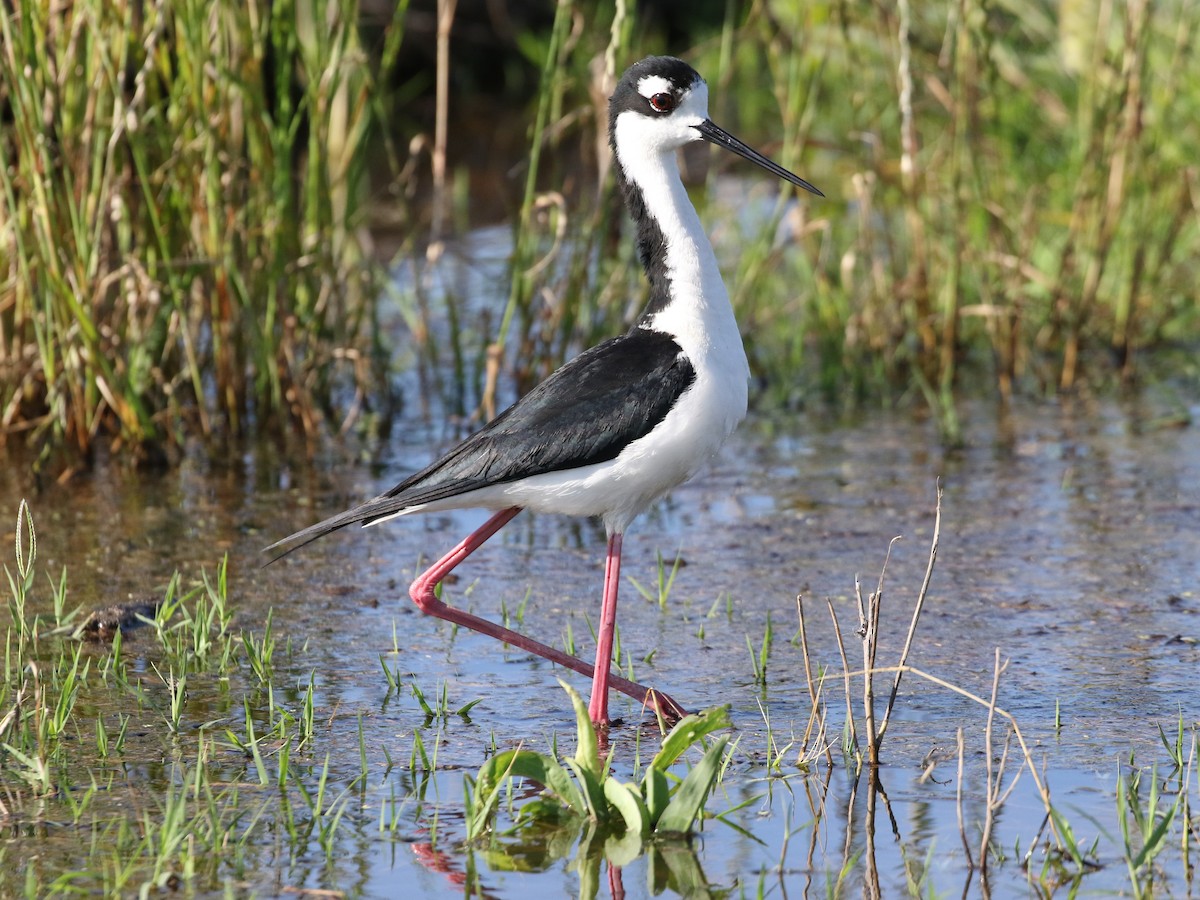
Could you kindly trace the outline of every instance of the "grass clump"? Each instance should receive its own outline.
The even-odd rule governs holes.
[[[64,446],[86,456],[105,437],[153,461],[191,434],[240,434],[255,426],[294,424],[310,435],[344,390],[363,389],[373,293],[360,274],[365,250],[358,231],[373,76],[357,35],[356,0],[304,0],[276,5],[255,2],[110,4],[90,0],[75,4],[23,4],[0,16],[0,108],[10,120],[0,138],[0,433],[23,431],[46,453]]]
[[[704,739],[716,731],[730,727],[727,709],[719,707],[685,717],[669,732],[647,768],[640,784],[622,782],[608,772],[610,759],[601,757],[596,733],[580,694],[562,681],[575,710],[577,727],[576,756],[558,761],[552,756],[518,748],[498,753],[486,762],[474,780],[467,781],[468,839],[480,838],[490,827],[505,787],[514,778],[523,778],[543,786],[548,794],[542,801],[527,804],[518,812],[522,817],[587,820],[596,828],[617,837],[609,850],[629,860],[627,842],[632,842],[635,857],[643,842],[658,837],[689,834],[706,815],[705,803],[719,776],[728,737],[723,736],[706,745]],[[689,748],[696,746],[705,747],[703,756],[684,778],[672,780],[669,770]]]

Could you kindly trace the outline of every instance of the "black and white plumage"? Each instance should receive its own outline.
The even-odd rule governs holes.
[[[377,498],[289,536],[266,549],[281,555],[349,524],[368,525],[411,513],[474,507],[498,510],[495,516],[414,582],[410,594],[423,611],[491,635],[594,678],[589,714],[597,724],[608,724],[607,699],[610,685],[675,717],[684,712],[672,699],[610,674],[622,535],[636,516],[668,491],[690,478],[719,448],[746,413],[749,371],[741,339],[715,255],[680,178],[676,150],[701,139],[728,149],[792,183],[820,195],[811,185],[744,145],[707,119],[707,85],[694,69],[676,58],[650,57],[627,69],[610,99],[609,126],[617,176],[628,209],[637,226],[638,252],[651,286],[647,307],[632,330],[590,349],[565,364],[506,411],[435,462]],[[596,667],[437,600],[434,589],[450,570],[522,509],[603,518],[609,540]]]

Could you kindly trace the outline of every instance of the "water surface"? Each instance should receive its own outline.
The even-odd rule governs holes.
[[[684,560],[665,607],[624,586],[619,616],[621,652],[637,676],[693,708],[729,704],[739,743],[711,809],[716,813],[756,797],[733,818],[750,836],[710,821],[683,871],[700,873],[713,888],[826,892],[848,859],[851,894],[874,867],[885,897],[901,892],[914,876],[935,892],[960,892],[970,881],[957,825],[955,735],[965,733],[964,806],[973,840],[983,815],[985,709],[913,676],[903,681],[874,794],[834,747],[832,767],[798,768],[799,744],[771,771],[766,762],[808,723],[811,707],[797,635],[797,595],[803,595],[812,660],[835,674],[842,669],[825,601],[839,614],[852,667],[861,667],[853,579],[873,591],[891,538],[899,536],[886,571],[881,665],[896,659],[927,562],[937,482],[944,486],[941,540],[933,581],[910,663],[973,693],[988,695],[996,650],[1008,664],[997,699],[1017,719],[1054,795],[1104,865],[1082,881],[1089,890],[1128,889],[1112,800],[1119,761],[1166,765],[1158,728],[1195,727],[1200,706],[1200,444],[1190,428],[1156,427],[1153,398],[1133,405],[1111,402],[968,407],[965,447],[944,452],[932,424],[899,412],[874,413],[848,423],[810,417],[751,418],[704,473],[642,517],[625,541],[625,573],[646,585],[656,580],[656,553]],[[461,894],[467,873],[486,896],[559,896],[579,891],[579,866],[545,857],[541,839],[501,838],[490,853],[462,847],[462,775],[481,766],[493,747],[570,748],[574,724],[559,676],[587,693],[581,678],[416,613],[405,592],[418,566],[453,545],[487,515],[470,511],[432,515],[333,535],[263,570],[260,548],[283,535],[385,489],[437,452],[437,426],[409,429],[371,464],[335,447],[309,466],[259,447],[217,462],[197,453],[171,473],[135,473],[110,465],[37,494],[16,467],[0,473],[0,506],[12,521],[19,496],[29,497],[38,526],[40,567],[69,573],[71,604],[87,608],[160,595],[173,569],[193,578],[228,552],[235,627],[260,633],[270,609],[276,636],[294,644],[278,676],[301,696],[313,671],[319,730],[313,772],[328,752],[333,780],[349,784],[360,768],[360,727],[371,773],[338,830],[337,853],[265,853],[238,884],[268,896],[289,887],[336,889],[355,896],[391,896],[399,884],[414,884],[427,896]],[[523,514],[463,566],[446,599],[492,618],[525,605],[520,629],[561,646],[570,632],[580,655],[590,659],[606,543],[598,523]],[[992,871],[991,888],[1001,896],[1031,893],[1018,855],[1042,838],[1043,811],[1027,773],[997,817],[995,841],[1009,857]],[[648,718],[623,696],[614,700],[615,771],[628,778],[639,744],[654,741]],[[177,778],[169,765],[138,757],[154,750],[161,722],[137,712],[139,735],[126,749],[127,778],[140,789]],[[380,655],[429,697],[444,689],[452,707],[478,699],[469,716],[428,720],[407,692],[390,693],[381,672]],[[246,684],[190,684],[195,722],[239,719]],[[680,888],[666,863],[643,857],[620,874],[627,897]],[[845,714],[839,678],[826,685],[831,742],[839,743]],[[769,616],[773,633],[765,685],[756,683],[747,640],[760,647]],[[431,776],[407,770],[414,735],[437,753]],[[244,759],[234,753],[217,761],[229,782],[247,778]],[[64,869],[77,857],[68,834],[51,827]],[[153,655],[149,637],[134,634],[128,647]],[[1187,890],[1177,867],[1164,877],[1173,891]]]

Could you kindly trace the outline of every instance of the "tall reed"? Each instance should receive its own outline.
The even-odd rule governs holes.
[[[362,385],[366,375],[371,290],[360,274],[364,248],[359,232],[372,71],[357,39],[357,0],[108,3],[89,0],[73,4],[20,4],[0,15],[0,109],[10,121],[0,136],[0,434],[26,430],[45,451],[64,444],[86,455],[108,435],[153,459],[188,432],[237,434],[254,425],[293,423],[309,435],[336,404],[336,391]]]
[[[799,134],[812,150],[805,173],[840,202],[790,209],[772,240],[771,271],[738,286],[756,325],[751,336],[757,368],[784,402],[815,379],[833,396],[889,395],[914,386],[925,393],[952,440],[958,431],[953,398],[967,382],[1006,396],[1016,389],[1041,393],[1135,375],[1138,354],[1200,338],[1194,288],[1200,239],[1195,200],[1195,147],[1200,139],[1194,34],[1200,14],[1193,4],[1083,2],[1053,7],[1020,0],[1002,6],[970,0],[960,3],[879,5],[761,3],[738,25],[733,58],[740,99],[774,85],[787,143]],[[756,277],[758,260],[742,252],[742,269]],[[739,109],[771,117],[758,107],[739,103]]]
[[[1192,4],[1082,2],[1052,8],[1036,3],[857,4],[764,0],[727,11],[726,19],[666,50],[687,57],[709,80],[712,115],[823,188],[829,199],[800,198],[749,173],[746,181],[706,178],[717,207],[703,211],[726,271],[758,385],[759,405],[800,406],[817,398],[852,405],[908,396],[929,404],[950,443],[960,438],[956,399],[963,391],[1036,395],[1131,379],[1148,368],[1137,363],[1157,350],[1194,347],[1200,339],[1200,309],[1194,300],[1200,232],[1196,211],[1194,146],[1200,146],[1195,50],[1188,37],[1200,27],[1200,11]],[[642,55],[664,49],[654,33],[621,25],[617,44],[604,28],[610,14],[583,0],[563,0],[558,14],[594,25],[547,41],[533,147],[551,144],[526,182],[508,310],[499,331],[510,351],[505,364],[519,389],[586,342],[631,323],[642,297],[641,277],[610,192],[554,194],[570,177],[570,149],[603,145],[606,61],[620,68]],[[734,174],[739,163],[714,155],[712,165]],[[1185,357],[1179,371],[1200,380],[1200,367]],[[694,183],[700,170],[691,156],[686,167]]]
[[[670,47],[638,24],[630,5],[560,0],[545,34],[521,35],[520,50],[543,75],[529,112],[531,151],[514,213],[514,253],[502,289],[484,304],[418,297],[415,336],[443,334],[430,319],[449,319],[456,397],[479,398],[485,416],[538,380],[563,358],[633,322],[644,295],[640,273],[605,171],[605,101],[620,69],[643,54],[665,50],[685,56],[709,78],[714,116],[824,189],[829,200],[801,200],[777,184],[707,177],[712,197],[735,195],[734,209],[706,210],[746,338],[760,404],[794,406],[822,397],[844,405],[923,395],[951,442],[959,437],[955,398],[964,390],[1044,393],[1137,376],[1141,359],[1159,348],[1195,348],[1200,330],[1194,287],[1200,250],[1194,147],[1200,146],[1195,4],[1086,1],[1049,8],[1033,1],[876,5],[768,0],[726,8],[725,16]],[[21,5],[0,20],[0,115],[13,120],[0,139],[0,429],[88,451],[107,434],[153,454],[189,433],[226,433],[291,423],[310,436],[336,411],[371,403],[370,365],[379,355],[360,219],[366,142],[381,101],[378,71],[396,62],[406,5],[399,3],[378,60],[368,60],[356,35],[357,0],[107,5],[88,0],[64,6]],[[440,126],[449,166],[464,135],[451,96]],[[444,57],[451,73],[464,57],[451,24]],[[1173,370],[1200,379],[1193,353]]]

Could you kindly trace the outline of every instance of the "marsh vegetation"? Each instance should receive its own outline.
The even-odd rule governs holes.
[[[355,0],[306,0],[293,4],[23,6],[3,18],[0,106],[5,112],[0,226],[0,417],[10,443],[29,442],[59,470],[104,445],[159,461],[192,435],[379,433],[395,413],[387,360],[411,366],[414,353],[450,363],[449,390],[486,413],[524,389],[566,355],[630,321],[643,290],[605,173],[603,102],[624,62],[663,46],[628,7],[559,2],[547,27],[521,35],[518,61],[500,71],[540,72],[530,99],[491,92],[482,103],[452,89],[470,82],[470,53],[454,54],[452,4],[441,10],[436,72],[402,67],[407,3],[389,20],[363,20]],[[753,3],[698,22],[687,55],[711,81],[715,112],[826,190],[828,203],[799,203],[775,186],[731,182],[696,156],[689,167],[716,197],[736,191],[742,214],[716,226],[765,408],[869,404],[897,398],[932,409],[949,441],[961,436],[955,399],[966,384],[999,396],[1077,390],[1145,377],[1195,379],[1197,233],[1192,148],[1198,146],[1192,4],[898,4]],[[475,217],[490,174],[471,171],[481,131],[503,129],[511,103],[527,102],[520,159],[490,159],[494,167],[517,166],[490,195],[507,208],[513,236],[500,307],[461,294],[466,279],[444,241]],[[395,226],[396,265],[411,271],[399,298],[384,289],[368,228],[385,220]],[[406,329],[381,328],[381,310],[399,301]],[[401,141],[398,131],[424,125],[429,134]]]
[[[1194,147],[1200,146],[1195,7],[1188,3],[730,4],[680,46],[629,9],[565,0],[515,42],[508,89],[464,98],[470,64],[444,3],[436,62],[411,66],[408,3],[376,22],[352,0],[279,4],[22,4],[0,17],[0,453],[0,517],[8,614],[0,705],[0,894],[384,894],[401,877],[428,895],[923,895],[939,893],[1185,895],[1195,892],[1197,452],[1190,432],[1200,371]],[[401,583],[471,517],[455,513],[257,570],[257,548],[391,482],[586,345],[627,326],[642,301],[640,277],[605,173],[603,99],[626,61],[661,49],[687,56],[710,80],[715,115],[827,193],[820,204],[723,173],[705,153],[685,161],[726,271],[755,375],[755,416],[709,472],[645,519],[645,550],[633,559],[615,662],[707,710],[670,735],[632,705],[603,750],[547,667],[410,614]],[[587,526],[531,518],[449,589],[452,602],[504,618],[586,657],[594,630],[593,568],[604,539]],[[519,133],[520,154],[478,168],[480,109],[488,130]],[[125,460],[173,465],[135,473]]]

